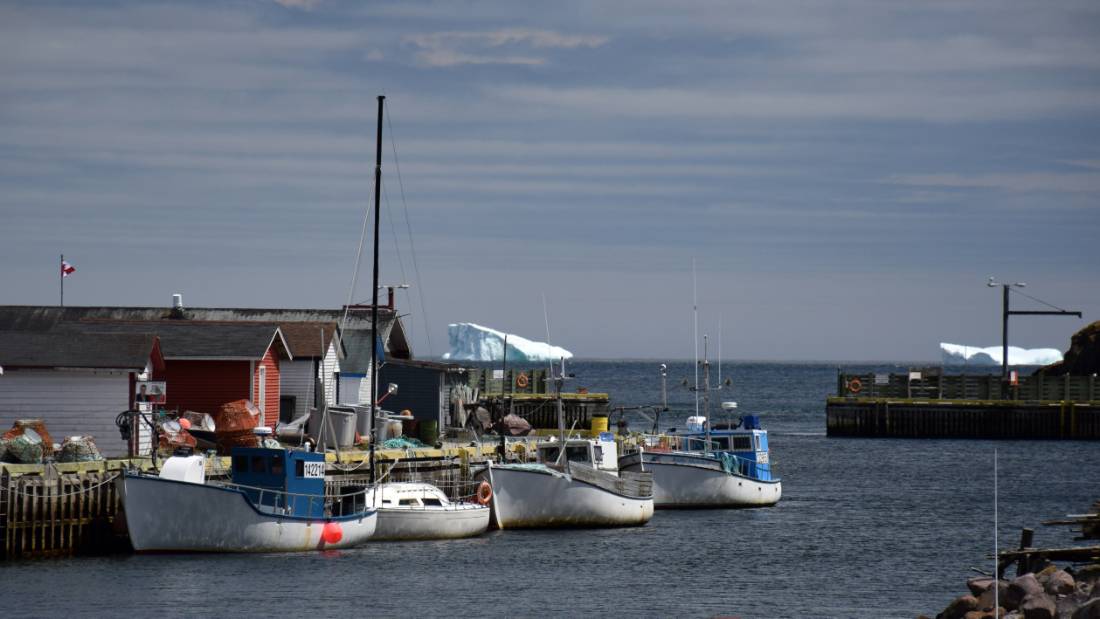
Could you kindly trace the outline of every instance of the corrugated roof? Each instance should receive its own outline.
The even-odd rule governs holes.
[[[140,371],[148,365],[157,340],[155,335],[148,333],[77,333],[0,331],[0,366],[12,368],[21,367],[51,367],[127,369]]]

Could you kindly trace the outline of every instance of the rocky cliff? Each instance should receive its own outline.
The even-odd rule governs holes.
[[[1066,374],[1075,375],[1088,375],[1100,373],[1100,320],[1083,328],[1072,336],[1069,350],[1065,353],[1062,361],[1038,369],[1035,374],[1040,374],[1057,376]]]

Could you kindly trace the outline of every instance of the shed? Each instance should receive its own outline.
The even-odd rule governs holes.
[[[126,455],[129,446],[121,438],[115,423],[117,415],[131,407],[134,382],[164,369],[165,363],[158,337],[149,333],[71,333],[0,331],[0,429],[8,429],[17,418],[41,418],[58,441],[68,435],[92,435],[104,455]]]
[[[466,385],[466,369],[454,364],[415,360],[389,360],[379,368],[380,384],[396,383],[399,387],[397,393],[388,397],[383,403],[384,409],[394,411],[409,410],[418,422],[434,420],[438,422],[441,431],[447,426],[451,417],[452,388]]]

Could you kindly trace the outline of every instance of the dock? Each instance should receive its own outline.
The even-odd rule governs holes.
[[[114,480],[126,467],[149,471],[154,467],[149,458],[127,458],[73,463],[20,464],[0,463],[0,560],[100,554],[131,551]],[[380,476],[387,481],[426,481],[458,495],[469,494],[470,467],[497,456],[498,442],[471,445],[450,444],[440,448],[381,449],[376,455]],[[326,484],[330,489],[365,483],[369,474],[368,451],[326,452]],[[230,457],[208,457],[206,463],[207,475],[212,478],[225,477],[230,469]]]
[[[925,370],[899,374],[848,374],[838,371],[837,394],[826,399],[826,426],[828,435],[842,437],[1076,440],[1100,440],[1100,386],[1095,376],[1021,377],[1013,384],[1002,384],[1000,377],[992,375],[949,375]]]

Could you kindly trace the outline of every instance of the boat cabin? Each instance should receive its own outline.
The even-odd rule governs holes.
[[[736,456],[731,464],[739,474],[766,481],[772,479],[770,469],[767,431],[762,428],[758,416],[748,415],[742,417],[741,425],[735,429],[713,428],[710,433],[710,451]],[[706,429],[681,435],[682,449],[690,451],[702,451],[706,440]]]
[[[232,452],[232,479],[258,508],[264,511],[277,512],[300,517],[321,518],[325,516],[325,463],[323,454],[296,450],[261,448],[233,447]]]
[[[618,462],[617,447],[613,434],[606,432],[601,432],[596,440],[581,439],[569,440],[565,441],[565,458],[570,462],[578,462],[587,464],[599,470],[618,471]],[[538,447],[538,456],[539,462],[549,465],[558,464],[561,451],[561,444],[556,441],[541,443]]]
[[[385,483],[379,486],[375,506],[381,508],[407,508],[442,507],[451,504],[446,495],[441,489],[431,484],[408,482]]]

